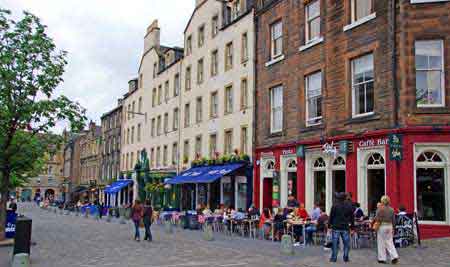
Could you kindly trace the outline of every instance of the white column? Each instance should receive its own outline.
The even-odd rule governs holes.
[[[136,172],[133,172],[132,176],[133,182],[133,200],[139,199],[138,198],[138,187],[137,176]]]

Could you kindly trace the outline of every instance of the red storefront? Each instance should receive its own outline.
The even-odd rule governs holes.
[[[305,203],[307,209],[311,210],[315,202],[328,212],[332,205],[334,192],[344,191],[352,193],[354,201],[359,202],[366,214],[374,211],[376,203],[383,194],[390,195],[394,209],[403,204],[409,212],[416,211],[419,217],[422,238],[429,238],[450,236],[450,126],[444,127],[420,127],[373,131],[360,135],[346,135],[298,142],[257,149],[255,161],[254,200],[258,207],[286,206],[288,194],[294,194],[300,202]]]

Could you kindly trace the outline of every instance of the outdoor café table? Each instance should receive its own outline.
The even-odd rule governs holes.
[[[255,238],[256,236],[256,226],[259,222],[259,220],[250,218],[249,218],[242,220],[242,222],[243,225],[245,230],[245,227],[248,227],[249,237],[251,237]],[[244,229],[242,232],[242,235],[244,235]]]
[[[301,244],[304,248],[306,245],[306,228],[309,224],[310,225],[314,223],[313,221],[296,220],[290,219],[285,221],[287,231],[290,227],[291,228],[291,232],[293,237],[294,230],[294,226],[301,226],[302,228],[303,237],[303,241]]]

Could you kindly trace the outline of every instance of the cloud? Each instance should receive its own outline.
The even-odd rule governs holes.
[[[87,110],[87,114],[89,119],[99,122],[102,114],[115,107],[117,100],[126,92],[128,80],[137,76],[138,66],[143,47],[143,39],[147,27],[154,19],[158,19],[161,30],[161,42],[165,45],[172,45],[183,46],[183,32],[186,24],[194,8],[195,0],[143,0],[121,1],[93,0],[0,0],[0,7],[10,9],[16,18],[22,16],[22,11],[26,10],[38,16],[48,28],[48,33],[54,40],[58,48],[68,51],[68,64],[64,77],[64,82],[57,88],[57,93],[67,95],[70,99],[80,102]]]

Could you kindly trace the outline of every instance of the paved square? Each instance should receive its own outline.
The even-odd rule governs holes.
[[[240,266],[260,267],[279,266],[383,266],[376,263],[376,253],[374,249],[351,250],[351,263],[343,264],[341,257],[336,265],[328,262],[329,252],[323,251],[321,247],[296,248],[295,256],[280,256],[280,243],[219,235],[215,235],[215,241],[207,242],[202,239],[201,232],[177,229],[173,235],[166,235],[161,227],[153,225],[154,243],[132,241],[133,227],[131,223],[122,225],[117,222],[96,221],[92,218],[87,218],[56,214],[41,210],[28,204],[20,206],[21,212],[33,219],[33,229],[32,238],[37,244],[33,246],[31,259],[33,267],[89,267],[93,266],[116,267],[128,266],[133,267],[167,267],[208,266],[217,267]],[[409,248],[400,250],[400,265],[419,266],[446,267],[450,266],[450,238],[426,242],[427,247],[423,249]],[[11,248],[0,248],[0,267],[7,267]]]

